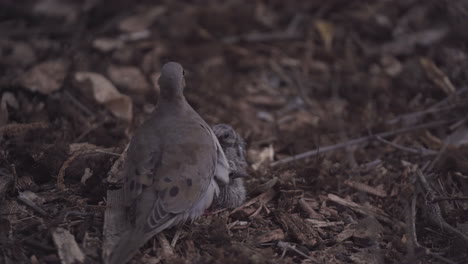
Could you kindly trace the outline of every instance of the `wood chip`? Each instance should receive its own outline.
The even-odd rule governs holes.
[[[354,211],[367,216],[375,217],[379,220],[388,224],[393,225],[397,224],[403,228],[404,224],[398,221],[391,218],[384,212],[381,209],[370,206],[363,206],[348,200],[344,199],[333,194],[328,194],[328,199],[343,206],[347,207]]]
[[[257,237],[256,238],[256,242],[259,244],[265,243],[273,241],[283,240],[285,239],[285,235],[282,229],[278,228],[270,231],[266,233],[262,234]]]
[[[343,183],[346,185],[355,189],[380,197],[385,198],[387,195],[385,191],[381,189],[373,187],[370,186],[363,183],[353,181],[349,180],[347,180]]]
[[[320,239],[318,233],[313,229],[311,225],[307,223],[304,219],[299,216],[294,214],[290,214],[282,211],[275,212],[275,217],[281,225],[285,231],[303,244],[312,247],[316,245]]]
[[[299,204],[301,208],[302,209],[306,212],[309,218],[318,219],[324,219],[323,215],[320,214],[315,211],[309,204],[309,203],[302,198],[302,199],[299,200]]]
[[[85,260],[85,256],[78,245],[76,241],[74,236],[67,230],[59,227],[55,229],[52,233],[52,237],[57,249],[62,264],[70,264],[83,263]]]

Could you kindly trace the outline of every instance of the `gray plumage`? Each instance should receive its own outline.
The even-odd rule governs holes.
[[[247,163],[245,159],[245,142],[241,137],[231,126],[223,124],[213,126],[212,128],[225,154],[231,169],[229,184],[220,186],[220,190],[219,194],[215,196],[211,209],[215,210],[225,208],[235,208],[241,205],[245,201],[246,195],[243,178],[247,176],[246,167],[247,169]]]
[[[135,133],[130,142],[124,167],[125,181],[124,179],[125,201],[128,218],[128,228],[123,234],[110,254],[108,262],[114,264],[127,262],[145,242],[158,233],[166,229],[197,218],[212,204],[213,198],[219,196],[221,186],[229,186],[229,174],[231,170],[225,155],[216,137],[211,129],[186,101],[182,91],[186,84],[183,75],[183,69],[178,63],[170,62],[163,66],[159,83],[161,92],[158,104],[151,116]]]

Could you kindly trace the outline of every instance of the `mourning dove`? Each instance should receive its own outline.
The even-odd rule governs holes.
[[[243,178],[247,176],[246,171],[247,164],[245,158],[245,143],[241,137],[231,126],[223,124],[213,126],[212,128],[223,150],[230,165],[230,181],[228,185],[221,185],[219,195],[215,196],[211,209],[214,210],[225,208],[235,208],[240,206],[245,201],[246,195]]]
[[[187,102],[183,94],[185,83],[182,66],[174,62],[169,62],[163,66],[159,80],[160,90],[160,96],[158,104],[148,120],[143,123],[136,131],[130,142],[127,152],[127,157],[123,166],[125,203],[129,220],[127,231],[124,232],[110,254],[108,262],[112,264],[125,263],[132,257],[144,243],[161,231],[199,217],[212,203],[214,197],[219,195],[220,187],[229,185],[230,166],[220,145],[212,130]]]

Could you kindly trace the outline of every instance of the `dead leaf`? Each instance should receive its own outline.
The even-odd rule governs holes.
[[[62,60],[52,60],[39,64],[35,66],[30,70],[22,75],[19,80],[20,84],[31,91],[35,92],[39,92],[43,94],[49,94],[56,91],[60,89],[62,85],[68,70],[68,63]]]
[[[149,91],[150,87],[147,81],[140,70],[138,68],[131,66],[117,66],[111,65],[108,69],[108,73],[109,77],[112,81],[116,85],[130,91],[137,93],[144,93]]]
[[[315,26],[321,37],[326,51],[329,52],[333,51],[332,50],[332,44],[334,36],[334,25],[326,21],[320,20],[319,20],[315,22]]]
[[[156,19],[166,12],[166,8],[162,6],[156,6],[146,11],[129,17],[121,21],[119,25],[119,29],[124,32],[134,32],[141,31],[146,29],[154,23]]]
[[[403,67],[399,60],[396,57],[388,55],[384,55],[381,59],[380,61],[382,66],[385,73],[391,77],[394,77],[398,75],[402,72]]]
[[[124,45],[124,41],[120,39],[116,38],[98,38],[94,40],[92,44],[94,48],[102,52],[109,52],[115,49],[117,49],[123,46]]]
[[[264,148],[261,151],[252,149],[248,151],[248,155],[250,160],[254,161],[254,163],[250,166],[255,170],[257,170],[265,163],[273,161],[274,155],[274,150],[273,145],[270,144],[268,147]]]
[[[77,19],[80,8],[78,5],[79,2],[73,1],[67,0],[69,1],[59,0],[42,0],[40,1],[36,1],[35,0],[36,4],[33,9],[36,13],[47,16],[54,17],[65,18],[67,22],[73,22]]]
[[[15,97],[12,93],[8,92],[4,92],[1,98],[0,103],[0,127],[5,125],[8,123],[9,117],[8,107],[13,107],[11,108],[17,109],[19,108],[19,104]]]
[[[92,88],[93,96],[95,100],[99,103],[104,105],[113,115],[125,121],[130,122],[132,119],[133,114],[132,111],[132,103],[131,98],[127,96],[122,94],[116,89],[112,83],[103,76],[99,74],[90,72],[76,72],[75,75],[75,80],[80,84],[79,86],[83,89],[89,86]]]
[[[421,66],[424,68],[426,75],[434,84],[448,95],[449,95],[453,94],[456,90],[455,88],[446,74],[435,65],[434,62],[427,58],[421,58],[420,61]]]

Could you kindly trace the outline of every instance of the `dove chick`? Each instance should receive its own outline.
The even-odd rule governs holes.
[[[128,218],[125,230],[112,250],[106,262],[113,264],[125,263],[153,236],[164,230],[183,223],[188,220],[194,220],[203,214],[220,192],[220,186],[229,185],[229,174],[231,170],[225,155],[213,131],[188,103],[183,94],[185,83],[183,68],[178,63],[170,62],[163,66],[159,80],[160,90],[160,95],[158,103],[153,113],[136,131],[130,142],[127,152],[127,156],[123,166],[124,181],[123,185],[126,214]]]
[[[244,186],[244,179],[247,175],[246,171],[247,165],[245,158],[245,143],[241,136],[230,126],[225,124],[219,124],[212,127],[213,131],[218,139],[221,146],[225,154],[231,168],[229,176],[230,178],[229,184],[219,186],[220,190],[219,194],[215,196],[211,209],[215,210],[225,208],[235,208],[240,206],[246,199],[246,190]]]

